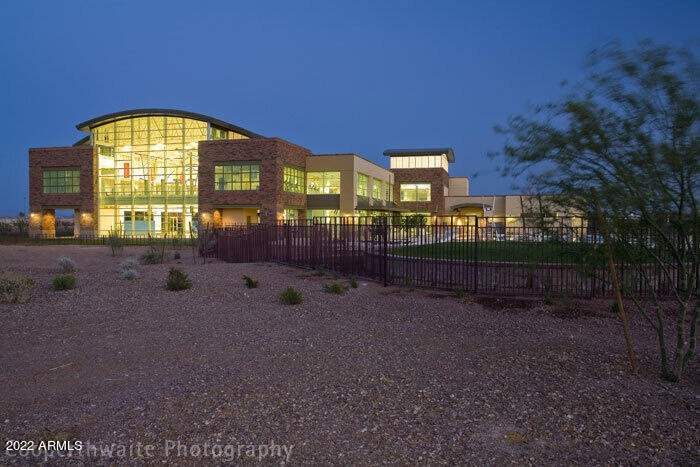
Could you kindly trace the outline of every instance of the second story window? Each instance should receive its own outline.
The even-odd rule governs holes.
[[[364,174],[357,172],[357,190],[356,194],[360,196],[369,197],[368,180],[368,176]]]
[[[304,179],[304,171],[300,169],[292,167],[284,166],[284,172],[283,185],[284,191],[299,193],[304,193],[305,180]]]
[[[80,193],[80,182],[79,171],[76,167],[75,169],[47,169],[43,170],[43,193],[51,194],[58,193]]]
[[[380,200],[382,199],[381,192],[382,192],[381,187],[381,180],[379,180],[375,178],[374,180],[373,178],[373,187],[372,196],[374,200]]]
[[[215,191],[230,191],[259,190],[259,163],[242,163],[240,164],[215,165]]]
[[[307,172],[307,194],[340,194],[340,172]]]
[[[400,185],[400,200],[408,202],[416,201],[421,202],[431,201],[431,187],[430,183],[409,183],[403,184]]]
[[[386,198],[385,198],[387,202],[391,202],[393,198],[393,185],[389,183],[386,183]]]

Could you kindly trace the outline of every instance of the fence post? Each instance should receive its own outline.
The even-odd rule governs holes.
[[[478,293],[478,278],[479,274],[478,257],[479,233],[478,216],[474,216],[475,222],[474,228],[475,234],[474,239],[475,237],[474,244],[474,259],[473,257],[474,265],[474,291]]]
[[[387,275],[388,277],[388,218],[384,216],[382,222],[383,226],[382,231],[383,237],[382,241],[383,245],[383,285],[385,288],[388,284]]]

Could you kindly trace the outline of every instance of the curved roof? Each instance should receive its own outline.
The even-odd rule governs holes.
[[[453,163],[455,162],[453,149],[449,147],[444,147],[442,148],[425,148],[403,149],[388,149],[383,152],[384,155],[389,156],[402,156],[425,155],[436,155],[445,154],[448,160],[448,162]]]
[[[455,205],[452,206],[451,209],[454,210],[462,208],[471,207],[475,207],[491,209],[494,207],[490,204],[486,203],[466,202],[468,203],[463,203]]]
[[[173,109],[163,109],[149,108],[147,109],[139,109],[127,110],[108,114],[85,121],[76,125],[76,128],[81,131],[89,131],[93,127],[127,118],[139,116],[174,116],[187,118],[207,122],[214,126],[232,131],[246,136],[250,138],[263,138],[263,136],[232,124],[201,114]]]

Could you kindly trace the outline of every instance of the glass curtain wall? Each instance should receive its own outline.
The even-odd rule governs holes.
[[[196,229],[196,216],[198,208],[198,142],[209,138],[209,130],[216,130],[216,139],[240,139],[246,137],[223,129],[208,128],[207,122],[175,116],[144,116],[127,118],[92,128],[92,143],[98,150],[99,205],[98,230],[100,235],[108,235],[112,230],[126,236],[187,237],[192,229]]]

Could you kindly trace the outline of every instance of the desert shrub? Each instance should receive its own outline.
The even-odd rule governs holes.
[[[185,272],[180,269],[176,268],[171,268],[168,272],[168,279],[165,285],[168,290],[172,290],[176,291],[188,289],[192,286],[192,282],[189,277]]]
[[[191,288],[192,283],[187,274],[181,270],[177,268],[171,267],[169,270],[166,285],[166,289],[173,291],[179,291]]]
[[[349,282],[350,287],[354,288],[358,288],[358,281],[356,277],[355,276],[351,276],[353,277],[350,277]]]
[[[319,276],[323,276],[325,275],[325,271],[324,266],[319,264],[315,267],[316,275]]]
[[[52,285],[54,290],[58,291],[69,290],[74,288],[76,283],[76,277],[72,274],[59,274],[54,277],[52,281]]]
[[[280,300],[283,304],[290,305],[296,305],[302,303],[302,295],[300,291],[291,286],[288,286],[281,295]]]
[[[462,287],[458,286],[456,286],[453,290],[457,298],[460,299],[464,298],[465,294],[464,290]]]
[[[407,287],[409,292],[413,292],[414,290],[414,283],[413,278],[412,276],[408,276],[407,279]]]
[[[131,270],[138,270],[139,266],[139,265],[138,261],[133,258],[127,258],[127,259],[122,262],[121,262],[119,266],[122,271]]]
[[[339,278],[339,274],[336,272],[334,272],[333,275],[333,280],[336,280],[336,282]]]
[[[162,250],[153,245],[151,245],[148,250],[141,255],[140,259],[143,264],[157,264],[162,262],[164,255]]]
[[[112,256],[115,256],[122,251],[123,245],[122,238],[117,230],[110,230],[107,237],[106,242],[110,247],[112,252]]]
[[[243,279],[245,280],[246,287],[250,289],[259,287],[258,286],[258,281],[253,279],[246,275],[243,275]]]
[[[0,302],[5,303],[22,303],[26,302],[30,299],[34,289],[35,283],[34,278],[8,273],[0,274]]]
[[[324,292],[336,294],[341,295],[345,294],[348,290],[348,286],[344,284],[337,282],[328,282],[323,284],[323,288]]]
[[[132,280],[139,279],[140,277],[140,273],[135,269],[124,269],[122,272],[122,278],[126,280]]]
[[[57,266],[58,272],[63,274],[70,273],[74,272],[76,268],[75,262],[67,257],[60,257],[57,261]]]

